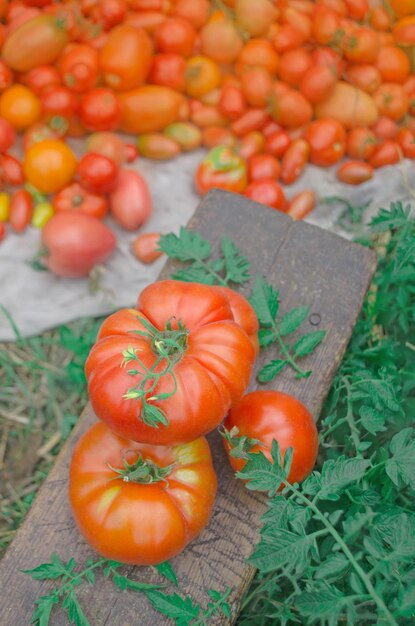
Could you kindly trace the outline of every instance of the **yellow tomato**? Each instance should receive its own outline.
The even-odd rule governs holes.
[[[197,98],[215,89],[220,84],[221,78],[219,67],[217,63],[206,56],[199,55],[191,58],[188,60],[186,70],[186,93],[192,97]]]
[[[71,182],[76,171],[77,167],[77,161],[75,156],[71,150],[63,141],[57,140],[46,140],[32,145],[25,154],[23,165],[24,174],[27,182],[41,192],[47,194],[54,193],[60,190]]]
[[[10,198],[9,194],[5,192],[1,192],[0,195],[0,222],[5,222],[9,219],[10,211]]]
[[[54,214],[54,209],[51,203],[47,202],[48,201],[43,201],[35,206],[31,222],[34,227],[39,228],[43,228],[45,225],[51,218]]]
[[[15,84],[3,91],[0,100],[0,115],[4,118],[18,131],[25,129],[37,122],[41,114],[41,104],[39,99],[31,90],[24,86],[19,84]]]

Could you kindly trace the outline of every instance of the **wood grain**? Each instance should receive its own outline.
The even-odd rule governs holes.
[[[213,190],[203,199],[188,226],[198,231],[217,247],[222,236],[227,235],[240,247],[252,262],[252,274],[259,273],[281,291],[282,311],[301,305],[312,305],[306,331],[321,328],[328,330],[326,338],[313,354],[302,360],[302,366],[313,370],[312,378],[297,380],[287,368],[276,380],[264,387],[275,388],[294,395],[307,405],[316,419],[347,344],[376,265],[375,257],[371,251],[304,222],[293,222],[289,217],[235,195]],[[265,508],[263,497],[248,491],[234,478],[226,459],[219,435],[215,432],[209,436],[219,483],[218,495],[210,525],[183,553],[172,561],[180,583],[180,590],[205,606],[207,589],[212,588],[223,592],[228,587],[232,587],[231,603],[234,623],[244,594],[254,576],[254,570],[245,564],[259,536],[260,518]],[[28,626],[36,597],[50,591],[52,583],[35,581],[18,571],[49,560],[54,551],[64,560],[73,557],[80,563],[94,555],[79,534],[73,523],[67,499],[67,475],[72,450],[80,436],[96,418],[88,404],[13,542],[0,564],[0,626]],[[122,592],[102,578],[93,591],[86,585],[80,589],[80,597],[92,626],[160,626],[170,623],[164,617],[154,612],[144,596],[133,592]],[[151,568],[126,568],[138,579],[149,581],[155,577]],[[52,626],[68,625],[66,614],[57,611],[51,621]],[[256,369],[269,359],[273,351],[261,352]],[[168,262],[159,277],[169,277],[175,263]],[[224,617],[210,620],[212,624],[229,624]],[[259,387],[253,376],[250,389]]]

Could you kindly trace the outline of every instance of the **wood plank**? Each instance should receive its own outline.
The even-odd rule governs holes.
[[[294,395],[307,405],[316,419],[347,344],[376,265],[375,256],[371,251],[304,222],[293,222],[289,217],[235,195],[213,190],[206,196],[188,225],[207,238],[217,247],[222,236],[227,235],[243,250],[252,262],[252,274],[259,273],[280,290],[283,311],[299,305],[312,305],[308,323],[310,330],[320,327],[329,331],[325,340],[313,354],[303,360],[304,367],[314,370],[311,379],[298,380],[287,370],[268,386]],[[207,589],[212,588],[222,591],[232,586],[231,602],[234,622],[243,596],[253,577],[255,571],[245,563],[259,536],[260,518],[265,506],[262,496],[248,491],[233,477],[218,434],[214,432],[209,437],[219,484],[217,500],[209,526],[184,552],[171,561],[180,581],[180,592],[189,595],[205,606]],[[80,436],[96,418],[88,404],[13,542],[0,564],[0,625],[5,626],[25,626],[29,624],[34,600],[51,589],[50,582],[34,581],[19,571],[49,560],[53,550],[64,560],[74,557],[80,563],[95,555],[84,542],[73,523],[67,499],[67,477],[72,450]],[[122,592],[104,579],[92,590],[86,586],[80,589],[80,597],[92,626],[161,626],[170,622],[155,612],[143,595],[132,592]],[[154,575],[150,568],[135,568],[134,575],[143,580],[152,580]],[[52,626],[68,625],[66,614],[56,612],[51,621]],[[160,278],[169,276],[175,263],[168,262],[161,273]],[[258,360],[256,371],[270,357],[264,351]],[[228,620],[219,618],[211,624],[228,624]],[[259,386],[253,377],[250,390]]]

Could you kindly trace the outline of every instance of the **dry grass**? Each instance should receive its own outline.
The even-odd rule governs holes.
[[[21,338],[16,328],[16,342],[0,344],[0,555],[11,541],[62,445],[86,402],[86,388],[83,372],[83,364],[101,320],[83,319],[30,339]],[[3,309],[0,314],[8,315]]]

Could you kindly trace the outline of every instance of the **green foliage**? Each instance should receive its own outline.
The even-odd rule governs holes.
[[[373,246],[379,254],[379,266],[344,360],[337,374],[324,408],[320,424],[320,454],[316,470],[300,485],[288,483],[278,455],[271,464],[263,455],[247,454],[250,458],[241,475],[257,488],[269,494],[268,509],[264,516],[261,538],[249,561],[260,570],[245,600],[238,626],[270,626],[277,623],[289,626],[299,624],[323,626],[410,625],[415,622],[415,442],[413,423],[415,404],[415,348],[411,340],[415,335],[415,224],[408,209],[395,202],[389,211],[383,210],[372,220]],[[282,482],[282,491],[275,493],[275,486]]]
[[[306,333],[300,336],[292,347],[284,341],[285,337],[294,333],[306,320],[310,311],[309,306],[300,306],[293,308],[277,319],[279,308],[279,293],[261,277],[257,276],[253,288],[250,301],[257,315],[260,325],[258,338],[261,348],[266,348],[276,343],[282,358],[274,359],[262,367],[258,375],[259,382],[266,383],[274,379],[286,366],[290,366],[296,373],[296,378],[310,377],[312,371],[305,371],[299,367],[297,360],[313,352],[325,337],[326,331],[322,330]]]

